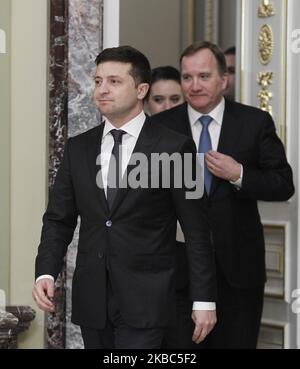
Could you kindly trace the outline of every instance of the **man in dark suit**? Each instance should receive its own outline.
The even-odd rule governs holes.
[[[266,279],[265,262],[265,251],[263,230],[257,206],[257,201],[286,201],[294,194],[292,171],[287,161],[282,143],[276,134],[273,120],[269,114],[258,109],[225,100],[223,94],[227,84],[226,62],[223,54],[217,46],[209,42],[200,42],[189,46],[183,53],[180,60],[181,66],[181,84],[187,103],[154,116],[155,121],[189,137],[193,138],[200,152],[205,152],[204,175],[206,190],[205,195],[209,210],[209,219],[212,231],[211,237],[216,258],[218,291],[217,308],[218,321],[215,328],[202,345],[211,348],[256,348],[263,304],[264,284]],[[188,331],[186,324],[186,293],[187,279],[183,261],[185,249],[183,243],[178,243],[178,280],[178,312],[177,343],[171,337],[169,342],[171,347],[180,347]]]
[[[181,158],[185,153],[194,158],[194,171],[196,163],[196,149],[192,140],[165,128],[157,131],[156,126],[149,124],[143,111],[143,102],[149,87],[151,69],[147,58],[137,50],[128,46],[104,49],[97,57],[94,96],[95,102],[105,119],[101,125],[69,140],[66,146],[63,160],[43,220],[43,229],[36,262],[36,283],[33,290],[33,296],[40,308],[46,311],[54,311],[53,297],[54,281],[60,271],[67,248],[72,239],[78,215],[81,219],[78,252],[72,290],[72,321],[81,326],[85,348],[160,348],[165,329],[175,323],[176,300],[175,295],[175,243],[176,219],[180,219],[187,241],[189,265],[191,301],[209,303],[215,300],[215,282],[213,253],[211,249],[205,203],[201,198],[187,200],[187,187],[172,185],[176,179],[174,169],[163,175],[170,175],[170,187],[163,187],[161,179],[157,187],[141,186],[133,188],[124,185],[129,178],[148,175],[149,180],[158,175],[162,175],[162,168],[156,174],[151,166],[138,171],[132,156],[140,154],[149,159],[151,153],[168,154],[179,153]],[[198,310],[190,311],[194,322],[193,340],[197,343],[203,340],[213,327],[216,321],[215,311]]]

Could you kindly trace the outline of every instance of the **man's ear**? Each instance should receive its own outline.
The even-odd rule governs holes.
[[[148,83],[142,83],[138,85],[137,89],[138,95],[137,94],[138,99],[143,100],[146,96],[148,92],[149,88],[150,87]]]
[[[225,91],[228,85],[229,75],[227,72],[223,74],[222,79],[222,87],[223,91]]]

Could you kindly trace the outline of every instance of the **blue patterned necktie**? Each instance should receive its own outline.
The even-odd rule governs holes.
[[[211,139],[210,134],[208,128],[213,119],[212,117],[203,115],[199,120],[202,125],[202,129],[200,138],[199,143],[199,148],[198,152],[201,153],[205,154],[206,153],[212,149]],[[204,180],[205,188],[208,195],[210,192],[211,185],[212,181],[212,175],[209,171],[206,163],[204,158]]]

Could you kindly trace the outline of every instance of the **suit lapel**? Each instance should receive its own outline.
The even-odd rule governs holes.
[[[236,117],[232,114],[231,103],[226,100],[225,108],[222,125],[220,134],[218,147],[217,151],[226,155],[232,156],[233,155],[238,144],[239,139],[241,136],[242,125]],[[222,180],[218,178],[214,177],[213,180],[210,195],[211,197],[215,191]]]
[[[175,121],[177,125],[176,130],[177,131],[193,139],[191,128],[188,115],[187,107],[187,103],[185,103],[179,107],[178,111],[174,112],[176,111],[173,112],[174,116],[174,121]]]
[[[95,189],[98,199],[101,204],[102,208],[107,212],[109,211],[103,187],[100,162],[97,161],[98,157],[101,152],[101,143],[104,126],[103,122],[93,133],[91,137],[87,143],[87,157],[89,168],[92,183],[95,183],[96,188]]]
[[[156,130],[155,126],[151,124],[149,118],[146,118],[144,125],[138,138],[137,142],[133,151],[133,154],[137,153],[141,153],[147,156],[148,160],[152,152],[152,149],[158,139],[158,135],[155,135]],[[119,189],[114,202],[112,208],[110,212],[111,216],[115,212],[122,202],[130,189],[128,185],[124,188]],[[123,183],[127,184],[127,177],[131,170],[137,166],[132,160],[132,156],[123,177]]]

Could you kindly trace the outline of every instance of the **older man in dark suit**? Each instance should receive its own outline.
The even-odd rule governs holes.
[[[227,86],[228,77],[224,55],[217,46],[209,42],[199,42],[188,47],[181,56],[181,85],[187,103],[156,115],[154,120],[180,133],[193,138],[199,152],[205,153],[204,174],[206,192],[205,196],[209,210],[209,219],[212,230],[211,236],[216,258],[218,290],[217,310],[218,320],[215,328],[205,341],[203,346],[211,348],[255,348],[257,340],[263,304],[264,284],[266,279],[265,264],[265,254],[263,230],[257,206],[257,201],[286,201],[294,194],[292,171],[287,161],[283,145],[276,134],[273,120],[269,114],[258,109],[225,100],[223,94]],[[185,251],[184,244],[178,242],[178,322],[177,333],[171,332],[168,342],[170,347],[185,347],[189,333],[187,313],[189,304],[186,299],[187,277],[184,261]]]
[[[175,179],[174,168],[165,173],[160,169],[154,173],[151,166],[137,171],[136,154],[141,154],[150,163],[151,153],[168,154],[178,153],[181,158],[186,154],[194,158],[194,170],[196,163],[196,149],[192,140],[165,128],[158,131],[155,125],[150,124],[143,111],[143,102],[149,87],[151,69],[147,58],[140,52],[128,46],[106,49],[98,55],[94,94],[96,104],[105,119],[101,125],[68,141],[61,167],[58,173],[45,215],[40,246],[36,260],[36,283],[33,290],[33,296],[40,308],[46,311],[54,311],[54,305],[52,301],[54,281],[60,271],[65,253],[72,238],[78,215],[81,219],[77,261],[73,280],[72,299],[72,321],[81,326],[85,348],[160,348],[166,328],[175,323],[175,242],[176,218],[180,220],[186,237],[190,269],[190,293],[191,301],[209,304],[215,300],[215,279],[213,254],[210,242],[205,202],[200,198],[188,200],[186,186],[174,186]],[[194,329],[189,339],[197,343],[203,340],[213,327],[216,321],[215,310],[196,309],[190,311],[194,322]],[[162,186],[163,179],[159,181],[157,186],[131,186],[131,181],[125,188],[126,179],[138,177],[137,172],[142,176],[147,175],[150,180],[156,175],[169,175],[170,187]]]

